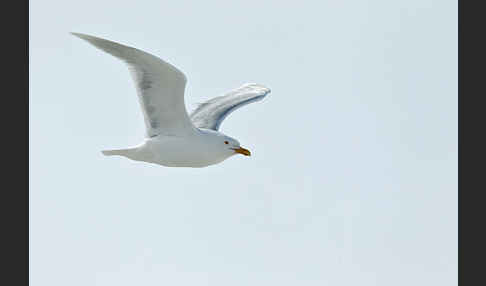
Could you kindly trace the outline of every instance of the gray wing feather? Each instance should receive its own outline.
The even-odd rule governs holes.
[[[264,98],[271,90],[259,84],[246,84],[238,88],[230,91],[224,95],[209,100],[201,104],[191,113],[190,118],[196,127],[209,129],[218,130],[222,122],[230,113],[239,108],[250,103],[258,101]]]
[[[194,127],[187,113],[184,102],[184,92],[187,79],[184,74],[173,66],[157,57],[138,49],[122,45],[111,41],[88,35],[76,33],[70,33],[88,42],[98,48],[124,61],[128,66],[132,77],[135,83],[139,101],[143,112],[147,137],[152,137],[162,133],[169,135],[183,135],[194,131]]]

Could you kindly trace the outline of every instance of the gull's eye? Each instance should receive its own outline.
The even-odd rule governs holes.
[[[229,144],[229,142],[228,141],[224,141],[225,144]]]

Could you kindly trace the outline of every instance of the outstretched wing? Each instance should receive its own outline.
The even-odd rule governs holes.
[[[239,108],[250,103],[258,101],[264,98],[271,90],[259,84],[244,84],[244,85],[236,89],[230,91],[222,96],[216,97],[201,104],[191,113],[190,117],[193,123],[196,127],[217,130],[219,129],[221,123],[230,113]]]
[[[135,81],[137,93],[144,117],[147,137],[153,137],[159,134],[174,135],[184,135],[194,131],[194,127],[187,113],[184,102],[184,93],[186,82],[186,78],[184,74],[173,66],[157,57],[137,49],[96,37],[77,33],[72,34],[90,43],[96,47],[124,61],[128,66],[133,79]]]

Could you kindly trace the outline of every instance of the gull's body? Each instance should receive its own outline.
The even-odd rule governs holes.
[[[72,33],[108,53],[124,61],[128,66],[135,84],[146,127],[146,137],[143,143],[135,147],[123,149],[101,151],[106,155],[120,155],[136,161],[143,161],[171,167],[203,167],[219,163],[235,154],[251,155],[249,151],[241,147],[238,141],[218,131],[220,124],[227,115],[236,109],[246,104],[260,100],[270,92],[269,88],[256,84],[246,84],[221,96],[212,99],[203,103],[189,115],[186,110],[184,100],[184,92],[187,79],[184,74],[175,67],[148,53],[110,41],[84,34]]]
[[[237,153],[232,148],[243,151],[236,140],[230,138],[217,131],[196,128],[194,132],[183,137],[175,136],[158,135],[150,138],[145,138],[143,143],[132,148],[117,150],[101,151],[106,155],[121,155],[133,160],[154,163],[170,167],[203,167],[219,163]],[[222,146],[226,146],[223,142],[232,140],[232,145],[228,144],[228,149]]]

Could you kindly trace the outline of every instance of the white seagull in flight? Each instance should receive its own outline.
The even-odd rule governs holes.
[[[123,149],[101,151],[106,156],[116,155],[123,156],[133,160],[153,163],[171,167],[203,167],[219,163],[236,154],[250,156],[250,151],[240,146],[239,141],[218,131],[220,125],[224,118],[233,111],[249,103],[262,100],[271,90],[259,84],[246,84],[223,95],[209,100],[201,104],[189,115],[186,110],[184,100],[184,93],[186,82],[186,76],[175,67],[155,56],[141,50],[89,35],[77,33],[71,33],[100,49],[120,59],[126,63],[135,82],[139,101],[142,109],[146,128],[146,137],[144,142],[134,147]]]

